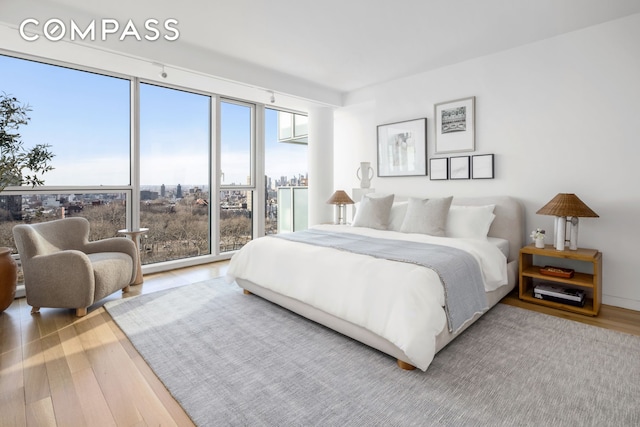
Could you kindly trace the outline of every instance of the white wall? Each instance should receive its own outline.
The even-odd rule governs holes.
[[[510,50],[348,94],[344,107],[335,112],[335,188],[351,189],[358,186],[356,170],[362,160],[376,165],[376,125],[425,117],[428,123],[428,158],[434,153],[433,107],[435,103],[476,95],[476,151],[468,154],[495,153],[496,178],[492,180],[432,181],[427,177],[389,178],[374,177],[372,184],[376,191],[419,196],[461,196],[506,194],[519,198],[526,208],[526,234],[537,226],[553,231],[552,217],[534,213],[559,192],[575,193],[601,217],[581,219],[579,245],[598,249],[603,252],[603,303],[640,310],[640,281],[637,268],[640,236],[640,162],[640,14]]]

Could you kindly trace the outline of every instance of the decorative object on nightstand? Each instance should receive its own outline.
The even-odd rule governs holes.
[[[336,205],[336,224],[346,224],[346,204],[354,204],[353,200],[349,197],[345,191],[341,190],[337,190],[326,203]]]
[[[545,230],[543,230],[539,228],[538,228],[532,232],[530,236],[534,241],[536,249],[537,248],[544,248],[545,246],[544,242],[545,236]]]
[[[574,194],[566,193],[559,193],[548,203],[536,212],[537,214],[550,215],[556,216],[554,228],[555,234],[555,249],[560,251],[564,250],[566,240],[566,227],[568,222],[570,234],[570,250],[577,250],[578,227],[579,217],[600,217]]]
[[[370,166],[370,162],[361,162],[359,167],[356,172],[356,176],[360,181],[360,188],[367,189],[370,187],[370,182],[373,177],[374,173],[374,169]]]

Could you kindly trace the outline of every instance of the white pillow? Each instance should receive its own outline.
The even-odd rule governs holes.
[[[495,217],[493,213],[495,205],[477,206],[464,206],[452,205],[449,210],[446,226],[446,237],[452,237],[463,238],[486,239],[491,225]]]
[[[394,231],[400,231],[407,211],[408,206],[408,202],[395,202],[391,208],[388,229]]]
[[[408,205],[405,217],[400,230],[405,233],[418,233],[436,236],[445,236],[445,227],[450,206],[452,201],[452,196],[445,198],[424,199],[412,198],[409,199]]]
[[[388,226],[391,207],[393,203],[394,195],[392,194],[387,196],[379,197],[368,195],[363,196],[362,200],[358,208],[352,225],[356,227],[365,227],[386,230]]]

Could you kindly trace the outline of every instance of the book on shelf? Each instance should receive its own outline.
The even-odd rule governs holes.
[[[541,283],[535,286],[533,290],[534,296],[535,298],[557,302],[578,306],[584,306],[586,299],[586,293],[584,290],[560,286],[555,284]]]

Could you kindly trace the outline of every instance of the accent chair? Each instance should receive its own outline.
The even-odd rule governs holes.
[[[129,292],[129,287],[136,279],[138,255],[134,241],[123,237],[116,237],[93,241],[89,241],[90,224],[85,218],[73,217],[35,224],[22,224],[14,226],[13,234],[22,265],[27,302],[32,308],[31,313],[38,313],[41,307],[70,308],[76,310],[76,316],[81,317],[87,314],[87,308],[99,300],[121,289],[125,292]]]

